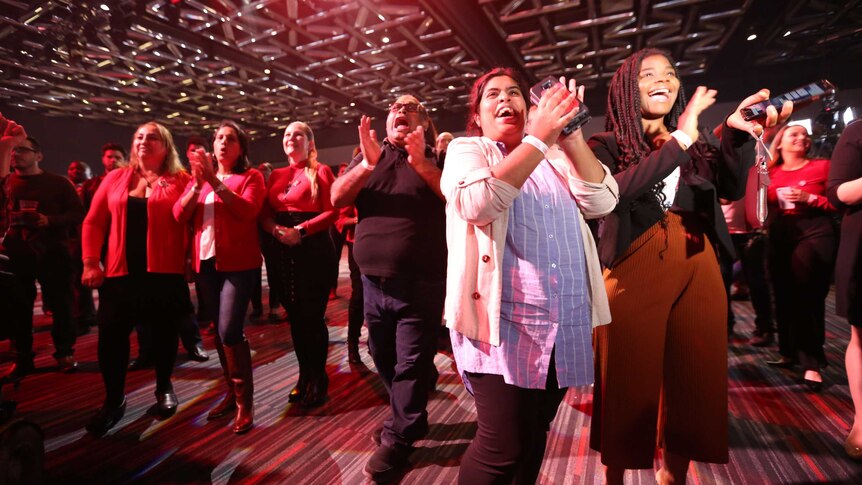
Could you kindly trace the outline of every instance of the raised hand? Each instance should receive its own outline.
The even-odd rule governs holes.
[[[408,134],[405,138],[406,143],[405,147],[408,153],[408,164],[415,169],[423,164],[428,163],[425,153],[426,144],[425,146],[424,127],[418,126],[414,131]]]
[[[192,169],[192,174],[195,179],[195,185],[199,186],[206,182],[210,183],[214,187],[219,183],[213,168],[213,160],[211,155],[207,153],[203,148],[200,148],[190,153],[189,158]]]
[[[363,115],[361,118],[359,127],[360,149],[367,164],[372,167],[376,165],[381,155],[382,151],[375,130],[371,128],[371,118]]]
[[[535,110],[530,113],[530,134],[537,137],[549,146],[557,142],[563,128],[574,118],[578,110],[570,109],[577,98],[575,93],[571,92],[562,85],[555,85],[544,92]]]
[[[0,150],[5,151],[13,149],[24,141],[27,136],[26,132],[23,127],[12,120],[6,118],[0,113]]]
[[[698,122],[700,114],[715,103],[716,99],[717,91],[703,86],[698,86],[679,119],[677,128],[690,137],[692,141],[696,140],[699,134],[698,127]]]
[[[761,89],[760,91],[744,99],[737,108],[727,119],[727,125],[732,128],[750,133],[753,136],[757,137],[761,136],[766,128],[770,128],[783,123],[792,115],[793,105],[792,101],[786,101],[783,105],[780,114],[773,105],[766,108],[766,118],[764,118],[748,121],[744,120],[741,113],[741,109],[756,103],[768,100],[770,93],[768,89]]]

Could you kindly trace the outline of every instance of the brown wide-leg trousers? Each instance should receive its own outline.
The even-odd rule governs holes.
[[[709,240],[691,217],[667,213],[667,228],[658,223],[637,239],[611,269],[604,273],[613,322],[597,329],[594,338],[596,373],[590,447],[602,453],[602,462],[607,466],[632,469],[652,468],[657,445],[668,451],[697,461],[723,463],[728,461],[726,299],[717,259]]]

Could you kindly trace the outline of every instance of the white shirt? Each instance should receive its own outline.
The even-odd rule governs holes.
[[[215,191],[210,191],[203,202],[204,206],[203,219],[201,229],[199,256],[200,260],[203,261],[215,257],[216,253],[215,240],[215,227],[214,223],[215,211],[214,207],[215,201]],[[217,173],[217,178],[223,182],[233,174],[222,175]]]

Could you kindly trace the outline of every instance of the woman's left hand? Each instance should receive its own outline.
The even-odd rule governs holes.
[[[792,101],[786,101],[783,105],[780,114],[774,106],[769,106],[766,110],[766,117],[748,121],[744,120],[741,111],[744,108],[757,103],[768,100],[770,93],[768,89],[761,89],[760,91],[744,99],[733,113],[728,117],[726,122],[729,127],[749,133],[756,137],[761,136],[765,130],[787,121],[792,113],[793,105]]]
[[[811,194],[795,186],[785,193],[785,199],[790,202],[799,203],[808,203]]]
[[[301,235],[298,229],[277,225],[272,233],[280,243],[291,247],[300,244],[301,240]]]
[[[193,174],[198,173],[200,174],[200,178],[214,187],[220,182],[216,176],[213,166],[213,160],[211,155],[202,148],[198,148],[189,155],[190,165],[192,166]]]

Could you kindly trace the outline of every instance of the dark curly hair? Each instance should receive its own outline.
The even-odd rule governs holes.
[[[642,123],[641,102],[638,78],[642,63],[645,58],[655,55],[661,55],[668,59],[678,79],[679,76],[672,57],[667,51],[654,48],[646,48],[635,53],[628,57],[614,74],[609,87],[606,122],[606,130],[614,133],[622,156],[616,168],[621,171],[640,162],[652,149],[645,135]],[[665,126],[671,131],[676,129],[679,117],[685,108],[687,102],[682,83],[673,106],[664,119]]]
[[[480,136],[484,133],[476,120],[481,102],[482,95],[487,84],[490,79],[501,76],[507,76],[514,80],[520,88],[528,107],[529,107],[529,96],[526,95],[527,91],[521,75],[513,69],[508,67],[495,67],[476,79],[471,89],[468,107],[466,129],[467,135],[472,136]]]
[[[213,135],[213,141],[215,141],[215,136],[221,128],[226,127],[233,129],[237,136],[240,146],[240,153],[237,162],[232,169],[232,173],[239,174],[245,172],[251,165],[248,154],[249,152],[249,138],[245,131],[241,128],[239,124],[231,120],[223,120]]]

